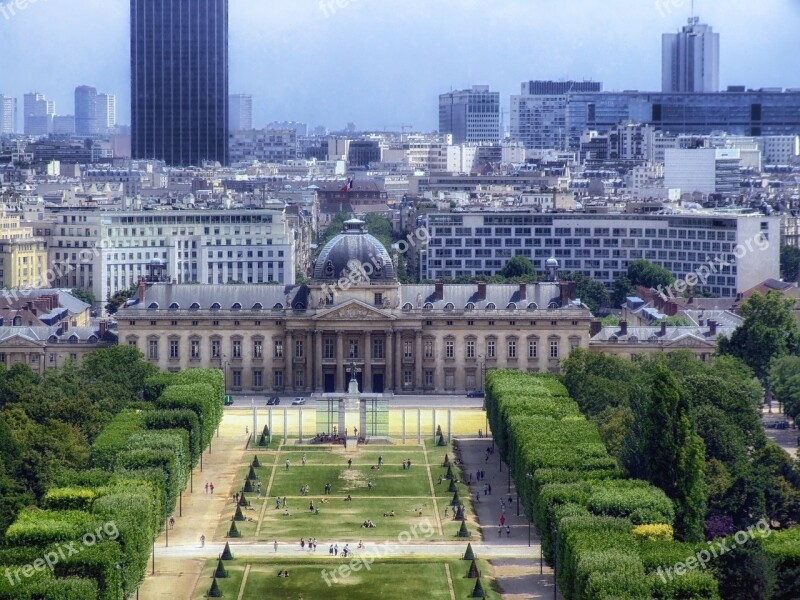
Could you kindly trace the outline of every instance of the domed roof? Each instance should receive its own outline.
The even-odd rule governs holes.
[[[329,241],[322,250],[314,266],[313,280],[338,280],[352,271],[362,269],[371,281],[392,281],[396,279],[396,273],[390,255],[378,239],[368,233],[363,221],[355,219],[344,222],[344,231]]]

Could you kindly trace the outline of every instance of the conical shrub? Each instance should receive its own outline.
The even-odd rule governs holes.
[[[485,593],[482,586],[480,576],[476,581],[476,583],[471,596],[473,598],[485,598]]]
[[[218,585],[216,577],[212,580],[212,584],[207,594],[208,598],[219,598],[224,597]]]
[[[475,579],[481,577],[477,567],[476,560],[472,559],[470,567],[466,576],[468,578]]]
[[[247,507],[248,503],[243,492],[242,494],[241,492],[238,505],[242,507]],[[252,487],[250,491],[252,492]]]
[[[446,466],[444,467],[450,466],[450,462],[448,454],[446,453],[444,458],[442,466]]]
[[[252,467],[256,467],[257,468],[261,466],[260,462],[257,455],[254,455],[254,458],[251,464]]]
[[[460,498],[458,492],[459,491],[456,491],[453,496],[451,503],[452,506],[460,506],[461,504]]]
[[[233,538],[237,538],[241,537],[241,535],[236,526],[236,522],[232,520],[231,525],[227,536]]]
[[[246,519],[242,511],[240,506],[237,505],[236,511],[234,517],[234,521],[237,521],[241,522],[246,520]]]
[[[253,492],[253,488],[250,479],[246,479],[243,488],[243,492],[251,493]]]
[[[261,435],[258,439],[258,446],[263,447],[268,446],[269,440],[268,442],[268,437]]]
[[[232,553],[228,542],[226,542],[226,544],[220,557],[221,560],[225,561],[229,561],[234,560],[234,557]]]
[[[228,571],[224,567],[224,565],[221,559],[219,559],[214,575],[215,578],[225,578],[229,577]]]
[[[442,432],[441,425],[438,425],[437,427],[436,436],[442,437]]]
[[[446,473],[445,478],[452,480],[454,477],[452,466],[448,464]]]
[[[250,480],[254,480],[258,479],[257,475],[253,466],[251,465],[249,470],[248,477],[246,477]]]
[[[465,538],[469,538],[470,537],[470,533],[466,525],[466,521],[462,521],[458,532],[457,537]]]
[[[470,542],[468,545],[464,554],[463,559],[464,560],[474,560],[475,556]]]
[[[457,485],[453,479],[450,479],[449,487],[448,488],[448,492],[449,492],[453,493],[458,491]]]
[[[443,447],[446,446],[446,443],[444,438],[442,434],[441,436],[440,434],[437,444],[439,447]]]
[[[457,512],[456,510],[455,520],[465,521],[465,508],[463,505],[458,507]]]
[[[261,435],[266,438],[269,439],[270,433],[269,426],[265,424],[262,430],[262,434]]]

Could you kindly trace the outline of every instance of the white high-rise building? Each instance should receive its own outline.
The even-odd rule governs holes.
[[[665,188],[681,189],[681,193],[689,193],[700,192],[704,194],[718,193],[727,194],[735,194],[739,192],[742,178],[740,172],[742,155],[742,150],[730,148],[696,148],[692,149],[665,149]]]
[[[11,134],[16,132],[17,112],[17,99],[13,97],[0,95],[0,135],[7,134]]]
[[[97,95],[96,100],[96,111],[97,127],[98,133],[103,134],[108,133],[116,127],[116,96],[113,94],[102,93]]]
[[[34,91],[33,93],[25,94],[23,106],[24,114],[24,131],[25,135],[40,136],[48,135],[52,129],[52,122],[55,111],[55,105],[53,101],[47,100],[43,94]]]
[[[699,17],[692,17],[680,33],[668,33],[662,35],[662,92],[666,93],[685,92],[706,93],[719,91],[719,70],[720,38],[718,33],[714,33],[711,26],[699,23]]]
[[[252,95],[246,94],[234,94],[229,97],[229,127],[230,131],[252,130],[253,126],[253,102]]]

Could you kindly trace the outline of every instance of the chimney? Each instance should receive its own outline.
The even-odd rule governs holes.
[[[102,337],[107,333],[108,329],[108,322],[102,319],[99,323],[99,332],[101,337]]]
[[[667,324],[665,320],[662,320],[660,324],[660,334],[663,338],[664,337],[666,336],[667,328]]]
[[[444,284],[441,282],[436,282],[435,285],[435,300],[440,301],[444,299]]]
[[[678,307],[676,302],[671,301],[666,304],[664,312],[669,316],[676,316],[678,312]]]
[[[717,335],[717,331],[718,323],[716,320],[708,320],[708,324],[710,331],[711,336],[715,336]]]
[[[519,299],[522,300],[527,300],[527,284],[523,282],[522,281],[519,285]]]
[[[597,319],[593,319],[590,324],[590,337],[594,337],[602,331],[602,322]]]
[[[484,281],[479,281],[478,284],[478,296],[477,298],[479,301],[486,300],[487,283]]]
[[[563,307],[568,306],[570,302],[576,298],[577,292],[577,286],[576,282],[566,281],[559,282],[560,292],[560,305]]]
[[[140,303],[144,303],[147,289],[147,285],[144,279],[140,279],[137,288],[137,301]]]
[[[628,322],[625,320],[621,320],[619,323],[621,336],[622,335],[627,335],[628,333]]]

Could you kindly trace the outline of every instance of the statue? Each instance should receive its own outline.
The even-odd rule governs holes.
[[[383,298],[383,308],[387,309],[390,308],[390,301],[388,297],[388,296]]]
[[[422,304],[422,297],[421,293],[419,293],[417,294],[416,303],[416,308],[421,308]]]

